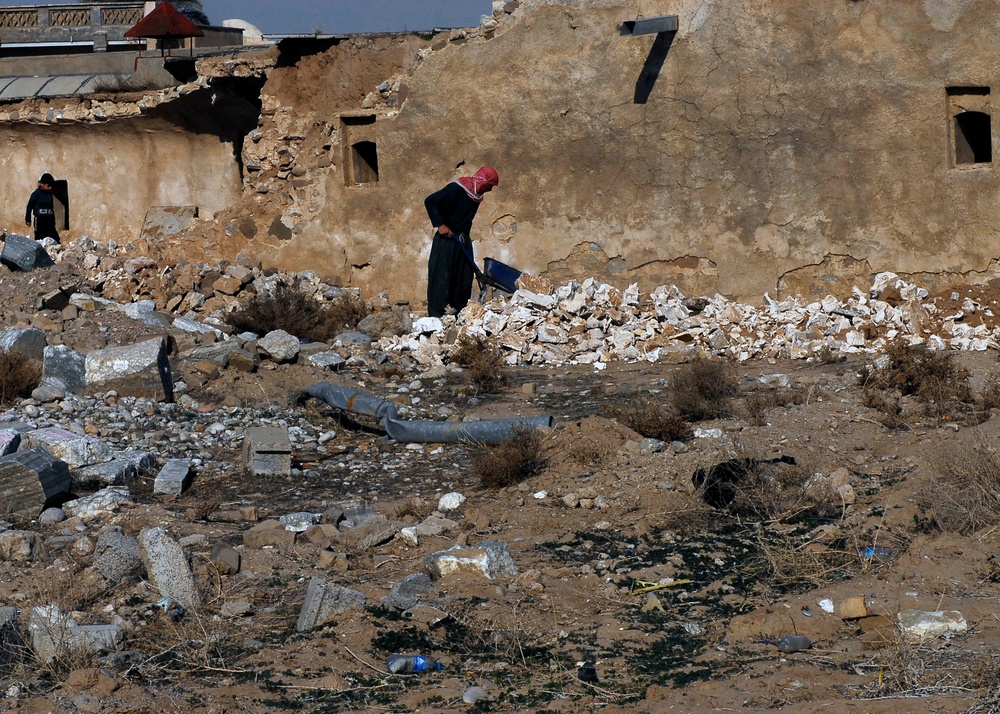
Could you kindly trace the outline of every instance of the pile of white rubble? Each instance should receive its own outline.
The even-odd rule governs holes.
[[[904,339],[911,345],[925,344],[932,349],[981,350],[1000,347],[1000,327],[992,327],[983,321],[994,316],[989,309],[966,297],[959,311],[942,315],[926,290],[907,282],[892,272],[878,273],[867,293],[854,287],[852,296],[844,301],[830,295],[809,304],[791,296],[778,302],[766,295],[763,308],[732,301],[720,296],[690,300],[675,287],[660,287],[645,297],[634,284],[624,291],[592,279],[565,284],[548,294],[519,289],[509,299],[495,298],[483,305],[473,302],[455,317],[416,319],[411,334],[381,339],[380,347],[387,352],[407,353],[421,365],[439,364],[456,338],[464,335],[490,337],[503,347],[507,364],[592,364],[600,370],[610,361],[669,361],[698,351],[725,354],[742,361],[758,358],[807,359],[825,350],[844,353],[878,353],[895,340]]]

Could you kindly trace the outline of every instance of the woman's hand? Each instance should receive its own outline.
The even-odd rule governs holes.
[[[437,229],[437,233],[441,235],[446,237],[451,236],[452,232],[450,228],[446,225],[442,224]]]

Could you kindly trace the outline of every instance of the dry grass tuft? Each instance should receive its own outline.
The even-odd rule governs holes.
[[[1000,452],[983,438],[972,448],[957,449],[940,455],[934,466],[939,476],[920,493],[918,504],[942,530],[968,534],[1000,523]]]
[[[623,425],[645,437],[668,442],[677,441],[687,441],[693,437],[693,429],[671,406],[647,396],[635,395],[612,404],[607,410],[607,415]]]
[[[229,324],[238,332],[248,331],[260,335],[276,330],[282,330],[296,337],[322,341],[331,339],[346,328],[351,328],[370,313],[364,301],[354,294],[345,294],[325,307],[300,290],[280,284],[271,295],[257,294],[228,317]]]
[[[691,422],[728,416],[732,397],[737,394],[739,383],[737,374],[731,362],[713,361],[699,358],[679,369],[672,378],[671,403],[675,412],[684,419]]]
[[[547,461],[542,452],[542,436],[539,432],[526,428],[517,428],[512,439],[486,447],[472,459],[472,472],[479,477],[483,487],[497,489],[517,484],[540,473],[547,466]]]
[[[903,396],[914,396],[922,402],[932,406],[932,410],[941,415],[955,402],[966,404],[971,401],[972,395],[968,384],[969,372],[958,365],[955,355],[949,351],[933,351],[921,346],[911,347],[903,343],[895,343],[886,350],[886,364],[880,368],[870,363],[861,370],[860,381],[862,388],[886,391],[897,390]]]
[[[0,349],[0,405],[8,404],[31,395],[32,390],[37,387],[41,379],[42,373],[41,366],[36,362],[27,358],[18,352],[5,352]]]
[[[802,388],[785,388],[783,389],[771,389],[755,391],[747,395],[744,400],[744,415],[749,423],[759,426],[767,426],[767,411],[774,408],[806,403],[807,391]]]
[[[459,340],[457,348],[450,355],[451,362],[463,367],[476,390],[481,393],[495,393],[500,391],[508,384],[502,351],[495,341],[481,336],[470,336],[466,335]]]
[[[859,559],[856,551],[834,548],[816,548],[798,538],[769,534],[767,538],[758,538],[761,558],[749,566],[773,593],[797,592],[819,588],[842,579],[851,572],[859,570]]]
[[[861,404],[880,413],[879,423],[890,429],[903,430],[908,428],[905,419],[900,397],[898,393],[884,391],[873,388],[865,388],[862,393]]]
[[[981,394],[981,400],[982,408],[986,411],[1000,407],[1000,370],[994,370],[986,377]]]

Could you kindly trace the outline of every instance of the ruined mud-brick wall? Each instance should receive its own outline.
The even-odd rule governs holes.
[[[100,242],[115,241],[125,245],[139,238],[146,214],[154,206],[196,206],[200,215],[207,218],[239,201],[242,194],[238,155],[243,136],[257,121],[258,108],[230,88],[213,88],[204,83],[133,94],[36,99],[0,107],[0,139],[4,159],[3,190],[0,194],[0,228],[13,232],[25,232],[24,207],[40,175],[46,171],[68,182],[71,220],[67,238],[86,235]],[[257,87],[251,93],[256,101]]]

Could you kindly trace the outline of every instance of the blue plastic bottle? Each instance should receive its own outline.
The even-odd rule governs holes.
[[[443,666],[437,661],[418,655],[390,654],[387,659],[387,668],[390,673],[395,674],[412,674],[443,669]]]

